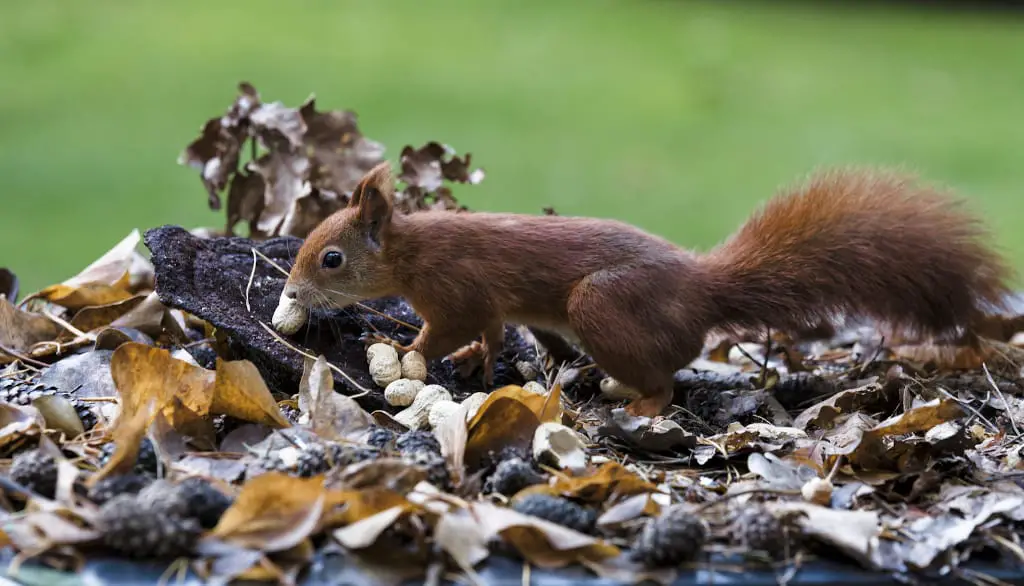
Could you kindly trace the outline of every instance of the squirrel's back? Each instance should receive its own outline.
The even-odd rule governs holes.
[[[987,233],[979,219],[965,211],[963,202],[936,188],[919,185],[911,177],[887,171],[847,169],[820,172],[803,185],[771,200],[728,240],[704,259],[713,276],[717,326],[800,328],[845,314],[857,314],[883,321],[900,331],[940,336],[969,325],[983,310],[1001,307],[1009,290],[1007,283],[1011,271],[997,253],[986,244]]]

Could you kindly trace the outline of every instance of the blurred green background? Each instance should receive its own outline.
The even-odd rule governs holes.
[[[706,249],[727,236],[755,206],[779,187],[824,164],[897,164],[962,191],[989,220],[1000,245],[1019,267],[1024,259],[1024,233],[1017,227],[1024,208],[1024,115],[1024,26],[1018,17],[822,3],[545,0],[510,2],[268,2],[40,0],[3,3],[0,20],[0,179],[0,263],[21,275],[24,293],[71,276],[131,231],[167,223],[221,227],[223,215],[209,211],[197,173],[176,163],[176,158],[207,118],[221,114],[234,98],[237,81],[250,80],[267,100],[295,106],[314,91],[321,107],[355,109],[365,134],[386,144],[392,161],[404,144],[438,140],[472,153],[489,174],[483,185],[460,188],[455,194],[473,209],[536,212],[550,204],[563,214],[585,214],[625,219],[688,246]]]

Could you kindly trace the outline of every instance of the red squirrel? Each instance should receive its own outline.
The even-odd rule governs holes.
[[[305,307],[344,307],[363,300],[387,296],[403,296],[425,323],[416,338],[407,347],[394,343],[400,352],[419,351],[429,361],[449,356],[458,361],[481,352],[486,383],[492,383],[494,361],[502,347],[505,323],[523,324],[577,343],[605,373],[642,395],[626,408],[632,415],[657,416],[672,402],[674,373],[700,355],[707,333],[713,329],[764,328],[791,330],[812,326],[844,314],[876,318],[901,331],[939,337],[965,331],[988,307],[1001,307],[1011,272],[1001,257],[983,242],[987,231],[952,196],[886,170],[828,170],[772,199],[720,246],[700,255],[626,223],[604,219],[475,212],[427,211],[406,214],[394,212],[394,178],[386,161],[367,173],[353,192],[348,206],[327,218],[309,234],[298,253],[283,293]]]

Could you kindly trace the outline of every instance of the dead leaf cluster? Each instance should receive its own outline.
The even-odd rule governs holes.
[[[246,222],[250,238],[261,239],[285,235],[303,237],[326,217],[346,205],[359,180],[373,167],[384,160],[384,145],[365,136],[359,128],[357,114],[350,110],[318,110],[315,97],[311,96],[296,109],[279,102],[264,102],[255,87],[242,81],[235,100],[222,116],[209,119],[203,126],[199,137],[189,144],[179,156],[179,163],[197,170],[206,189],[210,209],[221,210],[223,194],[227,194],[225,235],[233,235],[239,222]],[[396,208],[406,213],[426,209],[463,210],[446,183],[476,184],[484,179],[484,170],[470,168],[471,156],[458,157],[450,147],[432,141],[419,148],[407,146],[400,153],[401,172],[397,178],[406,185],[396,194]]]

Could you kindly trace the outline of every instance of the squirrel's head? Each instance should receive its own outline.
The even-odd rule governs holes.
[[[391,275],[384,256],[388,241],[393,212],[394,182],[389,163],[385,161],[377,165],[362,178],[351,195],[349,205],[328,217],[309,234],[300,248],[284,289],[284,294],[308,308],[323,307],[342,308],[363,300],[387,295],[391,288]]]

